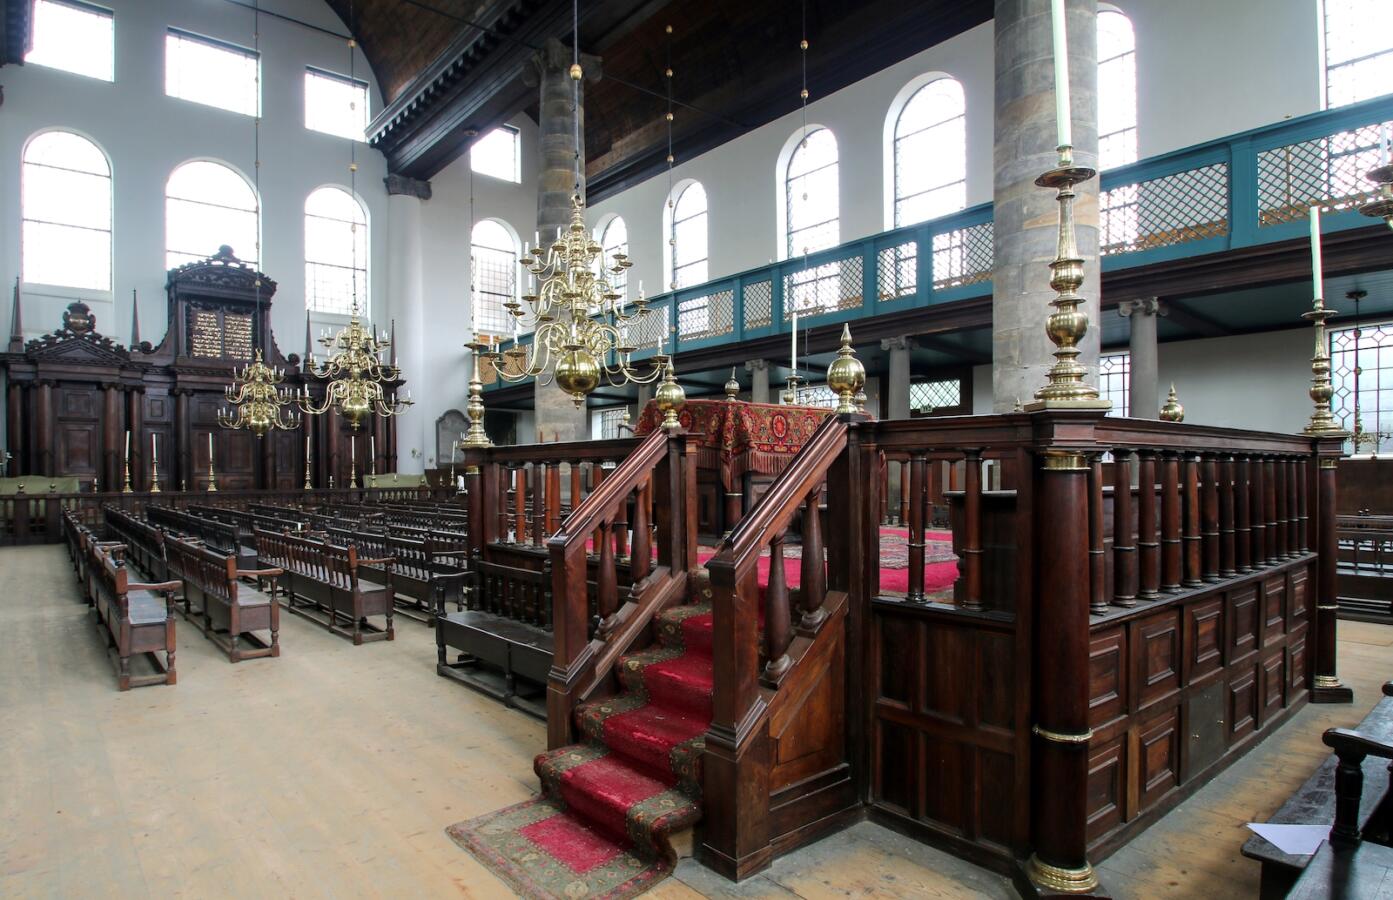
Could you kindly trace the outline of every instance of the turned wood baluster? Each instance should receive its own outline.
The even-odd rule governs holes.
[[[1186,457],[1184,462],[1183,481],[1184,521],[1184,577],[1182,583],[1185,587],[1194,587],[1202,584],[1201,575],[1202,559],[1201,534],[1201,515],[1199,481],[1200,460],[1198,456],[1193,454]]]
[[[1278,559],[1278,551],[1276,464],[1272,458],[1268,458],[1263,461],[1263,517],[1265,525],[1264,534],[1264,549],[1263,554],[1266,564],[1275,565]]]
[[[909,531],[908,554],[908,600],[921,603],[924,598],[924,570],[925,548],[924,497],[926,485],[927,459],[924,454],[915,454],[910,465],[909,490],[906,495],[908,501]]]
[[[496,501],[497,505],[496,512],[497,520],[498,540],[502,543],[509,543],[511,511],[510,493],[514,476],[514,469],[510,466],[506,468],[498,467],[497,471],[502,475],[498,480]]]
[[[596,586],[597,592],[597,606],[601,632],[607,631],[614,624],[613,618],[619,607],[617,580],[612,524],[609,520],[604,520],[600,526],[601,540]]]
[[[1219,576],[1225,578],[1236,575],[1235,502],[1235,461],[1233,455],[1225,455],[1219,465],[1219,529],[1220,533],[1219,550]]]
[[[556,533],[560,528],[561,496],[561,476],[559,460],[546,467],[546,481],[545,524],[544,535],[549,536]]]
[[[1301,484],[1299,478],[1299,462],[1295,459],[1287,459],[1285,465],[1288,488],[1287,495],[1288,540],[1287,545],[1287,558],[1294,558],[1300,554],[1300,527],[1299,496],[1301,492]]]
[[[1236,459],[1234,508],[1235,512],[1235,569],[1240,574],[1252,571],[1251,486],[1251,477],[1252,469],[1248,456],[1243,456]]]
[[[965,451],[964,532],[962,548],[965,573],[965,591],[962,608],[974,611],[982,610],[983,580],[982,515],[981,448],[970,448]]]
[[[781,533],[772,539],[770,545],[771,550],[769,575],[765,598],[765,630],[767,662],[764,675],[769,679],[777,679],[789,668],[791,661],[786,652],[792,639],[790,604],[784,569],[783,542],[785,536]]]
[[[1089,468],[1087,481],[1088,497],[1089,564],[1090,568],[1089,583],[1090,613],[1101,614],[1107,612],[1108,600],[1106,594],[1106,569],[1104,523],[1102,463],[1101,455],[1092,458]]]
[[[545,489],[547,481],[547,467],[545,463],[538,462],[533,464],[533,475],[531,480],[532,518],[531,523],[532,527],[531,542],[534,546],[541,547],[545,546],[547,530],[547,510]]]
[[[1288,488],[1285,469],[1285,461],[1276,457],[1272,462],[1274,477],[1274,521],[1275,525],[1273,555],[1275,560],[1280,561],[1287,557],[1288,523],[1286,511],[1287,507],[1287,494]]]
[[[1263,461],[1260,457],[1254,457],[1251,462],[1251,490],[1250,503],[1252,564],[1255,569],[1267,565],[1266,550],[1266,525],[1264,513],[1265,473]]]
[[[1137,542],[1139,597],[1146,600],[1154,600],[1160,598],[1161,569],[1160,546],[1158,540],[1156,511],[1156,452],[1142,449],[1138,454],[1138,537]]]
[[[820,488],[813,488],[806,498],[802,520],[800,579],[801,603],[801,627],[810,630],[816,629],[826,616],[823,608],[826,592],[826,573],[820,511],[819,506]]]
[[[1180,589],[1182,570],[1181,521],[1180,496],[1180,468],[1178,454],[1167,452],[1163,455],[1161,468],[1162,496],[1161,528],[1162,534],[1162,589],[1172,593]]]
[[[629,554],[629,538],[628,531],[629,525],[628,498],[620,503],[615,518],[615,536],[617,556],[622,559],[627,559]]]
[[[888,525],[889,521],[888,517],[889,513],[888,506],[890,461],[886,461],[881,470],[881,483],[882,490],[880,498],[880,513],[879,522],[883,525]]]
[[[631,580],[636,583],[648,575],[651,571],[652,535],[649,523],[649,510],[650,478],[643,481],[639,486],[635,495],[632,551],[630,555],[630,566]]]
[[[1311,460],[1297,460],[1297,520],[1301,533],[1301,553],[1311,553]]]
[[[1134,538],[1131,478],[1131,451],[1114,449],[1113,503],[1114,527],[1113,544],[1114,604],[1121,607],[1133,607],[1137,605],[1137,549]]]
[[[900,460],[898,463],[900,474],[899,507],[898,521],[901,526],[908,527],[909,515],[909,505],[910,485],[912,477],[912,467],[909,460]]]
[[[581,463],[577,462],[569,463],[570,483],[569,509],[572,513],[582,501],[581,468]]]
[[[601,463],[597,462],[591,464],[591,493],[595,492],[599,488],[603,481],[606,473]],[[593,554],[599,553],[601,537],[600,529],[597,526],[592,535],[591,542],[592,548],[590,552]]]
[[[520,465],[515,471],[515,529],[514,542],[520,545],[528,543],[527,514],[528,475],[526,467]]]
[[[1203,580],[1207,582],[1215,582],[1219,580],[1220,561],[1220,544],[1221,492],[1219,480],[1219,466],[1216,457],[1211,454],[1206,454],[1201,463],[1201,472],[1203,479],[1203,488],[1201,498],[1202,552],[1202,562]]]

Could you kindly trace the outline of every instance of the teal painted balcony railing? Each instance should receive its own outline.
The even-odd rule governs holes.
[[[1309,207],[1323,206],[1322,231],[1333,232],[1371,224],[1356,209],[1374,195],[1365,173],[1380,164],[1381,147],[1393,141],[1393,96],[1288,120],[1102,172],[1099,197],[1101,266],[1108,271],[1295,238],[1307,234]],[[820,326],[991,294],[994,238],[991,203],[651,298],[652,315],[631,334],[637,361],[652,357],[660,344],[678,353],[790,332],[791,313],[798,311],[801,326]],[[677,330],[669,333],[675,310]]]

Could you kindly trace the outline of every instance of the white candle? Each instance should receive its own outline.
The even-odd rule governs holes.
[[[375,473],[375,436],[370,435],[370,458],[374,473]]]
[[[797,342],[798,320],[798,313],[795,311],[792,316],[791,351],[791,366],[796,374],[797,364]]]
[[[1389,134],[1388,123],[1380,123],[1380,165],[1387,165],[1390,159],[1389,152]]]
[[[157,449],[156,434],[152,433],[151,437],[152,449],[152,462],[157,463]]]
[[[1323,295],[1323,279],[1321,249],[1320,220],[1320,206],[1311,206],[1310,211],[1310,226],[1312,266],[1314,297],[1320,299]]]
[[[130,455],[131,433],[128,429],[125,436],[125,459],[129,460]]]
[[[1066,24],[1064,0],[1051,0],[1051,22],[1052,26],[1057,130],[1057,146],[1072,146],[1070,110],[1071,106],[1068,69]]]
[[[213,438],[211,431],[208,436],[209,461],[211,466],[213,462],[214,455]]]

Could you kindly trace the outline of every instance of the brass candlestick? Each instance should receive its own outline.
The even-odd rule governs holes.
[[[210,455],[208,467],[208,483],[207,492],[218,492],[216,481],[216,477],[213,456],[210,449]]]
[[[661,428],[670,432],[678,430],[681,426],[678,417],[678,412],[686,403],[685,392],[675,378],[675,371],[671,360],[666,360],[665,365],[665,375],[655,394],[655,406],[663,415]]]
[[[123,493],[133,493],[129,452],[127,449],[124,459],[124,484],[122,490]]]
[[[837,394],[839,403],[836,409],[837,414],[849,414],[858,412],[855,397],[865,383],[865,366],[856,358],[848,323],[844,325],[837,356],[829,366],[826,378],[827,386]]]
[[[151,467],[151,478],[150,476],[151,485],[149,491],[151,493],[157,493],[161,492],[159,481],[158,470],[157,465],[158,461],[156,456],[152,454]]]
[[[780,399],[784,405],[794,405],[797,401],[797,391],[800,384],[803,383],[803,379],[795,372],[788,377],[786,381],[786,388],[781,392]]]
[[[465,345],[471,350],[472,362],[472,372],[468,387],[469,397],[466,409],[466,413],[470,421],[469,430],[459,445],[464,448],[484,448],[493,446],[483,425],[485,410],[482,392],[482,383],[479,363],[480,355],[489,349],[489,344],[485,343],[480,336],[476,335],[473,341]]]
[[[1326,307],[1322,298],[1317,297],[1311,310],[1301,316],[1315,324],[1315,348],[1311,363],[1312,381],[1309,391],[1314,407],[1310,419],[1302,432],[1314,436],[1336,436],[1346,434],[1332,414],[1331,403],[1334,393],[1331,377],[1331,360],[1326,334],[1326,321],[1336,314],[1334,310]]]
[[[1360,213],[1371,218],[1381,218],[1393,229],[1393,164],[1385,164],[1368,172],[1365,177],[1378,185],[1376,197],[1359,208]]]
[[[1096,176],[1096,169],[1073,164],[1073,147],[1066,145],[1058,147],[1058,165],[1035,180],[1037,186],[1056,189],[1059,206],[1059,228],[1056,258],[1049,265],[1051,272],[1050,286],[1058,295],[1051,303],[1055,310],[1048,318],[1046,328],[1048,336],[1057,348],[1053,354],[1056,360],[1048,375],[1047,384],[1035,393],[1036,400],[1025,407],[1028,411],[1063,408],[1111,409],[1111,402],[1100,398],[1098,388],[1086,382],[1087,369],[1078,362],[1079,345],[1087,333],[1089,323],[1087,313],[1082,309],[1083,299],[1077,292],[1085,280],[1084,259],[1079,255],[1073,210],[1074,186]]]
[[[307,452],[305,460],[304,490],[312,490],[313,488],[311,476],[311,459],[309,453]]]

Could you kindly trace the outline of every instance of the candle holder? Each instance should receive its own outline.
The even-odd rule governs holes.
[[[218,492],[213,456],[210,454],[208,469],[208,483],[207,492]]]
[[[482,391],[482,382],[479,363],[480,355],[488,351],[490,346],[478,335],[465,346],[472,351],[472,373],[468,386],[469,395],[466,412],[470,422],[468,431],[459,444],[463,448],[485,448],[493,446],[486,432],[484,425],[485,406]]]
[[[124,480],[122,493],[133,493],[129,452],[124,457]]]
[[[304,490],[313,490],[313,487],[311,475],[311,458],[308,452],[305,457]]]
[[[1112,403],[1099,397],[1098,388],[1086,382],[1087,369],[1078,362],[1079,345],[1088,331],[1088,315],[1082,308],[1083,298],[1077,293],[1084,281],[1084,259],[1079,255],[1073,209],[1075,196],[1074,186],[1096,176],[1096,169],[1074,164],[1072,146],[1062,144],[1058,149],[1058,165],[1035,180],[1037,187],[1056,189],[1059,208],[1059,228],[1056,258],[1048,264],[1051,271],[1050,286],[1058,295],[1050,304],[1056,310],[1048,318],[1045,330],[1057,349],[1052,353],[1056,360],[1047,376],[1047,384],[1035,393],[1035,401],[1025,406],[1026,411],[1063,408],[1110,409]]]
[[[799,385],[803,383],[802,377],[796,373],[792,373],[786,380],[786,388],[781,392],[780,399],[784,405],[794,405],[797,401],[797,393]]]
[[[1312,309],[1302,314],[1302,318],[1312,322],[1315,329],[1315,348],[1311,363],[1312,381],[1309,391],[1314,407],[1309,421],[1303,430],[1305,434],[1315,436],[1338,436],[1347,434],[1333,416],[1331,403],[1334,393],[1331,377],[1331,361],[1326,332],[1326,321],[1337,312],[1327,307],[1321,297],[1316,297]]]
[[[1385,164],[1370,171],[1366,174],[1367,178],[1379,185],[1376,197],[1359,208],[1360,214],[1373,218],[1381,218],[1393,229],[1393,164]]]
[[[150,478],[151,484],[149,491],[151,493],[161,493],[158,471],[158,462],[157,457],[152,454],[151,467],[151,474]]]

